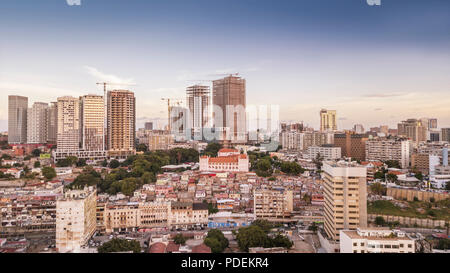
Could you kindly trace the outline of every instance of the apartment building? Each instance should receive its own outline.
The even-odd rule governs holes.
[[[56,144],[57,142],[57,132],[58,128],[57,125],[58,119],[57,102],[51,102],[49,108],[48,107],[47,119],[47,123],[46,121],[47,127],[47,143],[52,144]]]
[[[399,136],[403,136],[411,139],[414,144],[417,145],[421,142],[427,141],[427,133],[429,129],[429,127],[428,123],[423,121],[424,120],[416,119],[409,119],[405,121],[403,121],[398,124],[398,134]]]
[[[308,148],[307,158],[310,159],[314,159],[319,155],[325,160],[334,160],[342,158],[341,153],[341,148],[339,147],[335,147],[331,144],[327,144],[329,145],[316,146],[312,146]]]
[[[126,90],[114,90],[112,91],[108,91],[107,98],[107,143],[108,152],[110,157],[125,158],[131,155],[135,154],[136,120],[136,101],[133,92]]]
[[[368,139],[365,135],[357,134],[352,131],[347,131],[344,133],[334,134],[334,145],[341,148],[341,153],[343,157],[351,158],[355,160],[364,161],[366,158],[366,144],[365,144]]]
[[[358,228],[355,230],[340,230],[340,252],[343,253],[415,253],[415,240],[410,238],[403,232],[399,230],[391,230],[388,228]]]
[[[339,241],[340,230],[355,230],[359,227],[363,228],[367,227],[367,205],[366,168],[354,162],[338,161],[340,162],[325,161],[323,165],[324,191],[324,197],[325,201],[324,212],[325,219],[324,228],[327,235],[332,241]]]
[[[441,131],[441,139],[442,141],[450,143],[450,128],[442,128]]]
[[[283,149],[288,150],[296,150],[298,151],[303,150],[304,145],[303,140],[304,142],[304,134],[300,132],[296,131],[285,131],[281,133],[281,144]]]
[[[56,247],[60,253],[71,252],[75,253],[80,252],[82,246],[86,245],[89,239],[92,237],[96,230],[97,223],[96,219],[97,201],[97,192],[95,188],[90,187],[82,190],[70,190],[65,193],[63,198],[57,200],[56,207]]]
[[[371,139],[366,142],[366,160],[371,161],[380,161],[395,160],[399,162],[402,168],[408,168],[410,164],[410,151],[411,143],[409,140],[403,139],[379,138],[377,139]]]
[[[10,95],[8,98],[8,144],[23,144],[27,142],[27,121],[28,101],[28,97]]]
[[[35,102],[32,107],[28,109],[27,118],[27,144],[42,144],[47,143],[47,125],[48,105],[47,103]]]
[[[208,222],[208,208],[207,204],[201,203],[179,202],[172,202],[171,205],[170,217],[169,219],[171,227],[176,228],[185,228],[191,226],[206,226]]]
[[[275,188],[269,189],[254,189],[253,198],[254,196],[254,212],[256,217],[264,219],[271,218],[289,218],[293,210],[293,191],[282,188],[279,189]]]
[[[80,97],[81,113],[81,117],[80,119],[82,136],[81,141],[81,149],[84,154],[82,157],[98,160],[106,157],[105,144],[105,109],[103,96],[93,95],[87,95]]]
[[[66,96],[67,97],[59,97],[57,100],[57,149],[55,155],[56,160],[63,159],[69,156],[77,155],[77,154],[80,149],[81,128],[80,119],[80,102],[78,98]]]
[[[202,132],[203,128],[208,128],[211,117],[210,119],[210,90],[209,86],[195,85],[187,88],[186,92],[187,94],[187,103],[190,113],[190,118],[189,120],[190,128],[192,128],[192,135],[195,140],[202,140]]]
[[[330,110],[322,109],[320,112],[320,130],[321,132],[330,131],[337,131],[337,123],[336,110]]]
[[[142,130],[142,129],[138,131],[138,139],[140,144],[144,144],[149,148],[147,149],[151,151],[162,150],[166,150],[170,149],[171,145],[174,144],[174,136],[166,131],[156,130]]]

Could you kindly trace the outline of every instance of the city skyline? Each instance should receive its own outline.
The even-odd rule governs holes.
[[[271,1],[233,1],[231,5],[219,2],[199,1],[195,6],[183,1],[127,1],[125,5],[120,1],[82,1],[82,6],[68,6],[66,1],[42,1],[38,7],[30,1],[4,1],[1,13],[0,33],[8,38],[8,42],[0,43],[0,93],[30,97],[29,105],[42,101],[50,103],[60,96],[78,96],[104,93],[94,83],[101,81],[138,84],[130,88],[137,96],[137,127],[143,127],[144,122],[157,118],[165,118],[168,113],[161,97],[185,97],[186,88],[203,80],[221,79],[217,74],[239,73],[247,82],[247,104],[279,104],[281,120],[303,121],[314,128],[320,128],[318,114],[321,108],[337,110],[338,129],[350,129],[355,124],[362,124],[367,128],[386,124],[393,128],[402,120],[425,117],[438,118],[438,127],[450,127],[450,121],[448,92],[450,64],[448,28],[450,24],[449,4],[437,1],[408,1],[408,5],[388,2],[379,7],[368,6],[364,1],[354,0],[341,3],[324,1],[320,4],[303,1],[284,1],[276,5]],[[7,131],[7,99],[0,101],[0,131]]]

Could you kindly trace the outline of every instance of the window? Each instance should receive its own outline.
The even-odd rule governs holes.
[[[353,246],[357,246],[357,243],[353,243]]]

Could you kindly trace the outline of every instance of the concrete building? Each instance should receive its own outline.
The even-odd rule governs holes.
[[[296,131],[285,131],[281,133],[281,144],[283,149],[290,150],[294,150],[298,151],[303,150],[304,144],[304,134],[300,132]]]
[[[337,131],[337,125],[336,110],[330,110],[322,109],[320,112],[320,130],[321,132],[330,131]]]
[[[450,128],[442,128],[441,131],[442,131],[441,136],[441,140],[445,142],[449,142],[450,144]]]
[[[136,100],[133,92],[126,90],[115,90],[107,92],[107,149],[110,157],[125,158],[130,155],[135,154],[136,120]]]
[[[8,98],[8,144],[23,144],[27,142],[27,121],[28,101],[28,97],[10,95]]]
[[[351,158],[355,160],[359,160],[362,161],[366,160],[366,142],[368,138],[364,135],[355,133],[351,131],[347,131],[344,133],[334,134],[334,145],[341,148],[341,152],[343,157]]]
[[[407,120],[402,122],[398,124],[398,135],[401,136],[406,137],[411,139],[415,145],[417,145],[421,142],[427,141],[428,124],[426,121],[426,124],[423,120],[413,119],[409,119]]]
[[[256,218],[269,219],[285,218],[289,218],[293,210],[293,193],[291,190],[279,189],[271,188],[273,189],[254,189],[254,211]]]
[[[194,85],[187,88],[187,103],[190,113],[189,125],[192,130],[192,135],[195,140],[203,140],[202,133],[203,128],[210,127],[210,90],[209,86]]]
[[[343,253],[415,253],[415,240],[410,238],[403,232],[399,230],[391,230],[388,228],[358,228],[355,230],[340,230],[340,252]]]
[[[447,183],[450,183],[450,168],[449,163],[448,165],[449,159],[448,149],[446,146],[442,151],[442,159],[443,157],[442,165],[439,165],[435,166],[434,174],[430,175],[430,181],[431,185],[435,188],[444,189],[446,188]]]
[[[357,134],[363,134],[365,133],[364,126],[361,124],[355,124],[353,128],[353,131]]]
[[[57,200],[56,207],[56,247],[60,253],[71,252],[80,252],[82,246],[86,245],[89,239],[92,237],[96,230],[96,216],[97,196],[96,189],[90,187],[83,190],[71,190],[65,193],[63,198]]]
[[[395,160],[399,162],[402,168],[408,168],[410,164],[410,148],[411,144],[409,140],[403,139],[379,138],[377,139],[371,139],[366,142],[366,160],[371,161],[380,161]]]
[[[329,145],[316,146],[312,146],[308,148],[308,159],[315,159],[319,153],[324,160],[333,160],[340,159],[341,157],[341,148],[339,147],[335,147],[331,144],[327,144]]]
[[[147,130],[153,130],[153,122],[146,122],[144,126],[144,129]]]
[[[249,157],[245,154],[240,154],[239,150],[229,149],[221,149],[218,154],[218,157],[201,156],[199,161],[200,165],[200,171],[226,172],[249,172]]]
[[[81,142],[81,148],[80,157],[94,160],[98,160],[106,157],[105,142],[105,117],[104,100],[103,96],[93,95],[88,95],[80,97],[81,107],[81,119],[80,119],[82,135]]]
[[[340,230],[355,230],[359,227],[363,228],[367,227],[367,200],[366,177],[366,168],[353,162],[338,161],[340,162],[325,161],[323,165],[324,177],[324,197],[325,201],[324,212],[325,219],[324,228],[328,238],[334,241],[339,241]]]
[[[27,118],[27,144],[42,144],[47,143],[47,125],[48,105],[47,103],[35,102],[32,107],[28,109]]]
[[[47,119],[47,123],[46,121],[47,127],[47,143],[52,144],[56,144],[57,142],[57,134],[58,126],[57,128],[58,120],[57,102],[51,102],[49,108],[48,107]]]
[[[80,102],[78,98],[66,96],[67,97],[61,97],[57,99],[57,149],[55,155],[56,160],[63,159],[69,156],[77,155],[77,154],[80,149],[81,128],[80,119]]]
[[[208,205],[203,203],[179,202],[172,202],[171,204],[170,217],[169,221],[171,227],[176,228],[185,228],[195,226],[206,226],[208,223]]]
[[[174,142],[174,136],[166,131],[156,130],[146,130],[140,129],[137,134],[138,138],[139,144],[145,144],[150,151],[163,150],[168,150]]]
[[[223,133],[219,140],[234,143],[245,143],[247,139],[246,98],[246,80],[236,76],[230,75],[230,76],[217,80],[213,81],[213,123],[217,131],[222,131]],[[228,130],[224,128],[229,128]]]
[[[174,137],[176,141],[186,141],[191,139],[191,134],[190,130],[191,128],[189,122],[190,118],[190,114],[188,109],[184,107],[180,106],[170,106],[170,124],[169,128],[171,129],[170,132]]]

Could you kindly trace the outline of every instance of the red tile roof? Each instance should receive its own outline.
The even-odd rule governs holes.
[[[223,148],[218,151],[220,153],[238,152],[239,152],[238,150],[234,149]]]
[[[203,244],[196,246],[192,247],[192,253],[212,253],[211,250],[211,248],[204,244]]]
[[[165,253],[166,251],[166,245],[164,243],[158,242],[150,246],[149,251],[148,249],[148,253]]]

